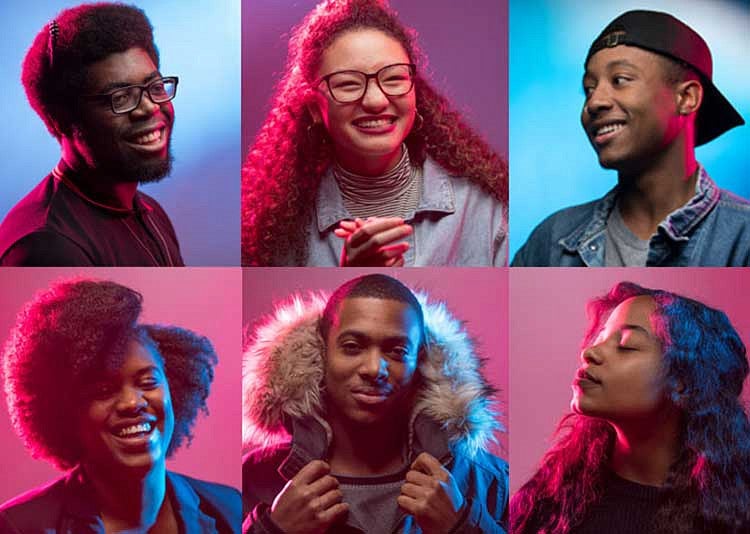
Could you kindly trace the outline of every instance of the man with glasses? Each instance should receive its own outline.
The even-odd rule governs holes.
[[[65,9],[37,35],[23,62],[22,80],[30,103],[61,145],[61,159],[49,175],[12,209],[0,226],[0,266],[183,266],[176,235],[169,218],[157,202],[137,189],[138,184],[160,180],[169,173],[171,165],[170,140],[175,115],[171,100],[175,97],[178,78],[161,76],[158,55],[149,21],[141,10],[126,5],[101,3]]]

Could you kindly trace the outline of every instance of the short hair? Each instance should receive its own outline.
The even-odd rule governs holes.
[[[79,413],[82,400],[79,392],[83,383],[105,371],[119,368],[124,360],[128,342],[135,341],[154,348],[161,358],[171,394],[175,423],[174,432],[167,451],[169,457],[183,442],[192,440],[192,428],[199,411],[207,412],[207,399],[217,358],[210,340],[191,331],[173,326],[138,324],[138,318],[142,309],[142,297],[138,292],[114,282],[83,279],[61,282],[38,294],[20,311],[3,355],[4,384],[10,416],[15,430],[35,458],[47,459],[61,469],[71,468],[80,462],[82,452],[75,426],[70,424],[72,414]]]
[[[45,25],[35,38],[23,61],[21,78],[30,104],[44,122],[51,134],[59,140],[64,135],[69,135],[76,118],[77,98],[86,88],[88,66],[114,53],[120,53],[136,47],[145,50],[155,65],[159,67],[159,55],[153,40],[152,27],[143,11],[135,7],[118,3],[95,3],[82,5],[61,11],[54,20]]]
[[[409,288],[399,281],[389,276],[381,274],[370,274],[350,280],[337,288],[328,300],[320,319],[319,328],[323,341],[327,343],[328,334],[336,321],[336,315],[341,304],[345,299],[354,298],[373,298],[397,301],[408,305],[414,310],[418,317],[421,333],[420,346],[424,343],[425,337],[424,331],[425,323],[422,308],[416,297]]]

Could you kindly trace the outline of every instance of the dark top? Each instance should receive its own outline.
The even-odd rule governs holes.
[[[629,481],[609,472],[607,477],[605,490],[600,501],[592,506],[582,524],[573,530],[571,534],[599,534],[603,533],[612,534],[648,534],[653,532],[652,524],[659,507],[659,500],[660,487],[648,486]]]
[[[0,266],[184,266],[177,239],[169,218],[160,205],[151,197],[139,191],[135,195],[132,209],[115,209],[92,201],[77,190],[69,178],[70,172],[62,162],[11,210],[0,225]]]
[[[74,469],[65,476],[46,485],[38,487],[11,500],[0,506],[0,534],[105,534],[104,526],[99,516],[91,490],[79,469]],[[235,488],[199,480],[167,471],[167,496],[171,501],[182,534],[236,534],[240,533],[241,511],[241,496]]]

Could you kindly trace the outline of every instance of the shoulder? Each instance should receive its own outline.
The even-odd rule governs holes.
[[[554,265],[550,260],[553,255],[552,250],[560,246],[559,241],[570,236],[574,232],[583,228],[590,223],[593,215],[601,204],[602,200],[598,199],[585,203],[565,208],[557,211],[547,217],[534,228],[527,240],[515,256],[513,262],[513,266],[535,266]]]
[[[9,266],[81,266],[92,265],[93,261],[79,244],[71,237],[48,228],[42,228],[24,234],[4,241],[4,236],[0,236],[0,265]]]
[[[750,220],[750,201],[724,189],[720,189],[719,201],[717,205],[719,208],[738,213]]]
[[[170,478],[175,488],[178,499],[185,498],[176,487],[180,482],[189,485],[198,497],[200,509],[215,519],[223,521],[229,525],[239,525],[242,513],[242,505],[240,492],[235,488],[227,485],[205,481],[169,471]]]
[[[28,491],[0,505],[0,531],[15,533],[46,531],[45,528],[54,528],[57,523],[62,512],[66,496],[66,475],[60,478]]]

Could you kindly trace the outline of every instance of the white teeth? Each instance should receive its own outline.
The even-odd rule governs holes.
[[[144,144],[151,143],[157,141],[161,139],[161,130],[156,130],[150,133],[139,137],[135,139],[135,143],[140,144]]]
[[[388,119],[379,119],[375,120],[365,120],[356,122],[358,127],[365,128],[373,128],[382,127],[387,125],[392,122]]]
[[[141,423],[143,424],[134,425],[124,428],[118,431],[117,434],[120,437],[125,437],[130,436],[135,434],[151,432],[150,431],[152,427],[151,423]]]
[[[614,132],[619,130],[625,126],[621,123],[612,124],[606,125],[600,128],[596,132],[597,136],[606,134]]]

